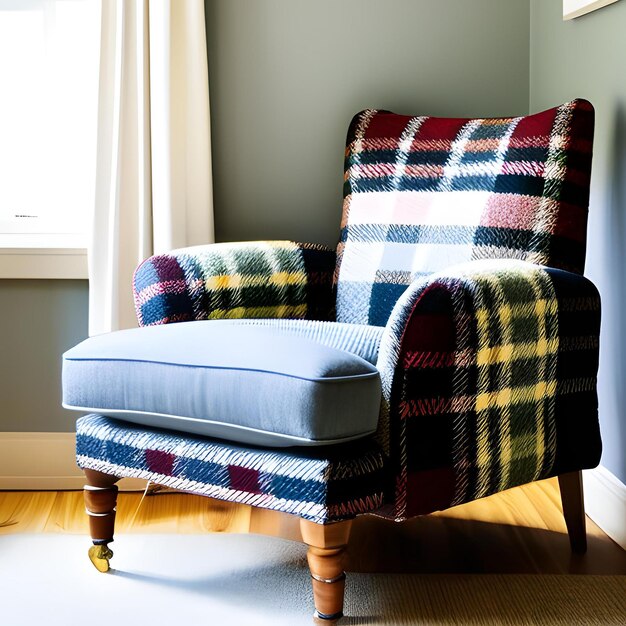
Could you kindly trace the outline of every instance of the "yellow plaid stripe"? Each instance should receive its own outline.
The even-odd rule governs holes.
[[[475,407],[477,411],[484,411],[493,408],[503,409],[512,404],[521,404],[538,401],[544,398],[548,395],[555,395],[557,386],[556,380],[551,381],[542,381],[532,385],[521,387],[511,387],[500,389],[494,392],[480,393],[476,396],[475,403]]]
[[[556,328],[558,305],[547,276],[536,268],[523,271],[516,267],[514,280],[504,272],[489,272],[472,276],[478,286],[475,292],[477,345],[476,359],[477,371],[477,384],[474,408],[476,415],[476,481],[473,497],[481,497],[493,491],[505,489],[510,485],[513,464],[522,460],[532,469],[528,481],[540,476],[546,453],[546,424],[553,416],[545,414],[554,399],[557,389],[555,365],[559,344]],[[517,381],[513,386],[513,366],[527,359],[534,370],[528,372],[531,383]],[[520,425],[512,424],[512,410],[518,405],[529,405],[529,423],[525,423],[519,433]],[[512,331],[517,320],[531,325],[535,335],[523,341],[515,340]],[[517,302],[509,289],[519,281],[522,293],[531,293],[533,297]],[[497,414],[498,446],[493,445],[494,414]],[[499,342],[494,344],[494,326]],[[506,279],[507,288],[502,287]]]
[[[307,307],[306,303],[301,305],[282,305],[258,307],[239,307],[224,309],[214,309],[207,315],[207,319],[231,319],[254,318],[302,318],[306,317]]]
[[[512,343],[482,348],[477,352],[476,358],[478,366],[492,365],[536,357],[542,357],[549,354],[556,355],[559,348],[559,342],[557,338],[549,339],[542,339],[536,342]]]
[[[280,287],[292,285],[302,285],[306,284],[307,277],[305,271],[288,272],[283,271],[268,275],[232,274],[217,275],[208,277],[205,282],[206,290],[237,289],[251,287],[276,286]]]

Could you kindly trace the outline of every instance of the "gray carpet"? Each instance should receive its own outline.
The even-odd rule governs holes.
[[[90,540],[82,535],[0,535],[0,623],[4,626],[46,626],[185,625],[310,625],[313,608],[304,546],[283,540],[251,535],[120,535],[112,546],[115,554],[112,564],[115,570],[103,575],[95,571],[85,554]],[[526,625],[537,624],[621,626],[626,623],[626,577],[613,576],[505,575],[428,575],[349,574],[344,625]]]

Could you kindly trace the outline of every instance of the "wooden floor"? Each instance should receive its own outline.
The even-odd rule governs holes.
[[[609,539],[594,523],[588,520],[588,553],[582,557],[571,554],[562,514],[557,481],[552,479],[510,490],[482,500],[399,524],[371,516],[359,517],[354,524],[348,552],[347,571],[443,573],[525,573],[626,574],[626,552]],[[216,532],[269,534],[299,541],[298,519],[292,516],[180,493],[164,493],[145,496],[140,493],[121,493],[118,500],[116,533],[195,533]],[[85,546],[91,545],[87,536],[87,522],[81,492],[0,492],[0,535],[15,533],[64,533],[85,534]]]

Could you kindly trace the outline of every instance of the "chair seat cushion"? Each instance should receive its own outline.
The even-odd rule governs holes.
[[[334,444],[365,436],[376,429],[380,405],[381,388],[379,374],[374,365],[357,355],[316,341],[301,333],[270,324],[244,324],[225,321],[199,321],[125,330],[90,338],[65,353],[63,364],[63,405],[67,408],[101,414],[155,427],[171,429],[257,445],[281,446]],[[358,336],[369,336],[362,327],[344,329],[345,336],[351,335],[350,345],[366,345],[365,352],[372,353],[372,342],[358,340]],[[328,333],[317,327],[316,333],[342,335],[340,325],[328,324]]]
[[[270,327],[282,333],[290,333],[313,340],[327,346],[355,354],[376,366],[381,341],[385,327],[335,322],[294,319],[234,319],[219,321],[224,324],[250,325]]]

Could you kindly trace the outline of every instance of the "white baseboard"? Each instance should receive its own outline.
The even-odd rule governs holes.
[[[0,490],[81,490],[85,482],[82,471],[75,465],[75,433],[19,432],[0,432]],[[127,478],[121,480],[118,484],[121,490],[130,491],[145,490],[146,480]]]
[[[626,486],[605,467],[600,466],[592,470],[583,471],[585,505],[586,513],[605,533],[626,550]]]

